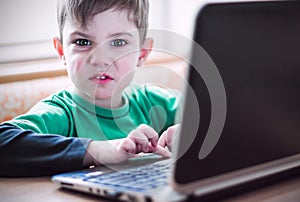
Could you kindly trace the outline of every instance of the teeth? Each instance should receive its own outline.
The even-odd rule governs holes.
[[[97,76],[96,78],[101,80],[105,80],[106,78],[106,76]]]

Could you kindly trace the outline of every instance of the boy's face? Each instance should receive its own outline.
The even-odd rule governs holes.
[[[114,105],[119,106],[122,99],[122,92],[129,84],[132,80],[135,68],[143,64],[152,47],[152,43],[151,39],[147,39],[145,43],[140,48],[140,40],[139,33],[136,26],[132,21],[128,20],[128,16],[127,12],[109,10],[95,15],[87,24],[86,29],[82,27],[71,19],[67,18],[65,22],[65,26],[63,32],[63,53],[59,53],[65,60],[67,67],[69,76],[74,84],[78,94],[91,101],[98,102],[98,105],[105,105],[104,102],[114,100]]]

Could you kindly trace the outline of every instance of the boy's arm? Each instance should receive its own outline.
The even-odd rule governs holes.
[[[28,130],[23,130],[15,126],[8,124],[2,124],[0,127],[0,160],[1,164],[0,169],[0,176],[5,177],[24,177],[39,176],[52,175],[58,173],[80,169],[82,168],[85,153],[90,141],[89,139],[72,138],[68,138],[58,135],[41,135]]]

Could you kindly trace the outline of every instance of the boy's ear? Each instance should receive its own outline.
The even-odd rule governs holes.
[[[150,54],[152,50],[153,44],[154,42],[152,38],[147,38],[141,47],[140,52],[140,54],[137,66],[142,66],[147,59]]]
[[[56,38],[53,38],[53,43],[54,47],[58,54],[60,59],[64,61],[62,62],[66,62],[63,60],[65,60],[63,48],[63,46],[59,38],[58,37],[54,37]]]

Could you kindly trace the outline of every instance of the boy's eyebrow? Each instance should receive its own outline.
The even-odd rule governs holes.
[[[72,37],[77,35],[81,36],[85,38],[89,38],[90,36],[82,32],[79,31],[75,31],[71,33],[70,36]]]
[[[125,35],[132,37],[133,37],[135,36],[131,33],[126,31],[124,32],[114,33],[110,35],[109,34],[109,38],[114,38]]]
[[[130,37],[134,38],[134,36],[131,32],[123,31],[125,32],[120,32],[111,34],[107,37],[110,38],[115,38],[121,36],[126,35]],[[90,36],[89,35],[79,31],[75,31],[70,34],[71,37],[76,36],[78,35],[84,37],[84,38],[88,38],[92,37]]]

